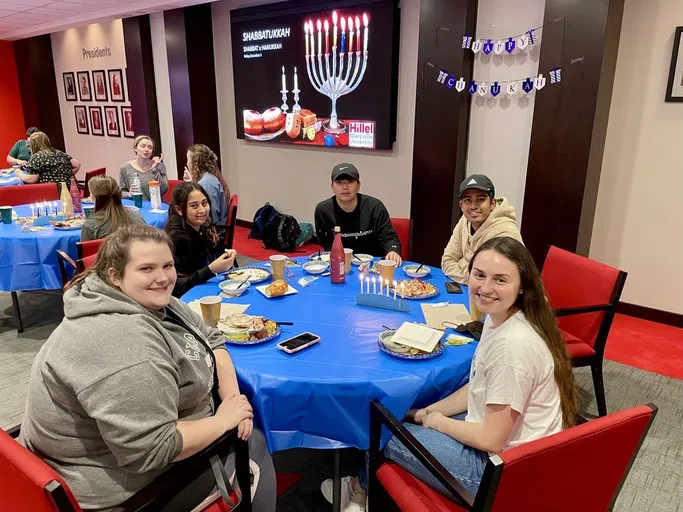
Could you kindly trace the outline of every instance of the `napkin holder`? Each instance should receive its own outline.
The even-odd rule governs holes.
[[[410,312],[410,304],[403,299],[394,299],[385,295],[362,293],[356,294],[356,304],[376,308],[402,312]]]
[[[47,215],[49,216],[34,217],[33,226],[48,226],[52,222],[63,221],[67,218],[63,215]]]

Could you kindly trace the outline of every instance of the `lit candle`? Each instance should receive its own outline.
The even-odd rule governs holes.
[[[348,26],[350,35],[349,38],[349,50],[348,48],[349,53],[353,53],[353,38],[354,34],[353,29],[354,28],[353,19],[350,15],[348,18]]]
[[[333,17],[332,15],[333,23],[333,48],[336,48],[337,44],[337,28],[338,16],[336,11],[333,11]],[[343,16],[342,19],[343,21]]]
[[[35,208],[34,204],[32,204],[30,205],[31,209],[32,217],[35,217]]]
[[[393,281],[394,290],[393,291],[393,298],[395,301],[396,297],[396,294],[397,282],[395,281]]]
[[[379,282],[380,288],[379,294],[382,295],[383,295],[383,282],[381,278],[380,278]]]
[[[372,279],[373,287],[373,294],[376,294],[376,279],[373,275]]]
[[[304,24],[305,38],[306,52],[306,56],[310,55],[309,54],[309,49],[308,30],[308,22],[307,20]]]
[[[286,67],[282,66],[282,90],[285,91],[286,89],[286,83],[285,72],[285,68]]]
[[[356,35],[357,43],[358,48],[357,51],[360,52],[360,29],[361,25],[360,23],[360,19],[357,15],[355,18]]]
[[[385,279],[386,289],[386,296],[389,297],[389,283],[390,285],[388,278],[386,281]]]
[[[298,78],[297,69],[295,66],[294,71],[294,90],[298,90]]]
[[[322,23],[320,19],[317,20],[318,40],[318,55],[322,55]]]
[[[360,278],[360,292],[362,295],[363,291],[363,287],[364,277],[361,273]]]
[[[346,22],[346,18],[342,17],[340,21],[341,25],[341,44],[340,53],[344,53],[345,49],[345,38]],[[335,25],[335,29],[336,31],[336,27]],[[335,33],[335,37],[336,39],[336,35]]]
[[[369,28],[368,30],[369,19],[366,13],[364,13],[363,16],[363,21],[365,29],[364,32],[364,42],[363,51],[367,51],[368,44],[368,40]]]
[[[325,39],[325,55],[329,54],[329,23],[327,19],[324,21]]]
[[[315,53],[315,43],[314,28],[313,21],[309,20],[310,39],[311,51],[311,55],[312,57]]]

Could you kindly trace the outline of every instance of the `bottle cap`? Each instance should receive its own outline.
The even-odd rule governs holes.
[[[150,180],[149,182],[149,186],[158,186],[159,184],[159,182],[155,180]]]

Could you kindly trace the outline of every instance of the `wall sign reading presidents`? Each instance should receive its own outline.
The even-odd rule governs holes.
[[[107,57],[111,57],[112,53],[109,47],[100,48],[96,47],[90,50],[83,48],[82,51],[82,59],[91,59]]]

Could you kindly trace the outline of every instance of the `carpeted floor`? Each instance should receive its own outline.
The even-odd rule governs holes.
[[[618,512],[683,512],[683,381],[635,368],[611,361],[605,361],[604,370],[607,403],[610,411],[620,410],[634,405],[651,402],[659,406],[659,413],[627,480],[614,509]],[[21,422],[30,367],[36,352],[62,318],[61,294],[54,292],[33,292],[19,294],[27,331],[17,334],[12,315],[10,294],[0,292],[0,427],[7,428]],[[332,452],[308,450],[292,450],[274,454],[277,471],[300,473],[303,477],[278,499],[278,512],[315,512],[332,510],[319,493],[320,481],[333,475]],[[576,374],[581,396],[581,412],[588,416],[597,414],[589,369],[576,369]],[[363,460],[363,454],[356,450],[345,450],[342,455],[343,474],[356,474]],[[641,343],[652,344],[657,340],[645,338]],[[241,265],[251,262],[241,258]],[[614,341],[611,337],[608,346]]]

